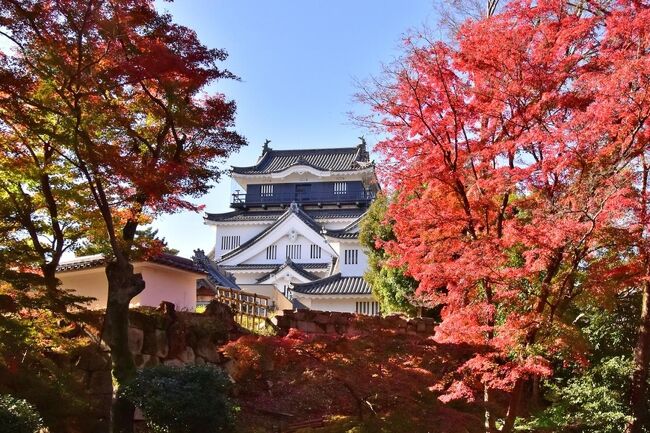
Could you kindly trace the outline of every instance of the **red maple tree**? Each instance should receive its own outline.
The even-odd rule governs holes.
[[[388,77],[360,96],[375,112],[364,120],[389,137],[376,146],[384,157],[382,174],[397,196],[389,211],[397,239],[384,245],[420,284],[418,294],[432,302],[444,304],[443,319],[436,333],[438,341],[471,343],[489,348],[489,352],[477,355],[459,370],[463,374],[444,399],[467,398],[482,392],[486,405],[486,430],[497,430],[489,407],[494,391],[510,393],[510,403],[501,431],[512,431],[528,383],[549,374],[548,355],[579,358],[571,349],[571,324],[563,313],[578,296],[604,296],[622,286],[596,282],[603,267],[602,258],[613,250],[612,235],[622,230],[638,243],[647,229],[647,189],[648,97],[648,6],[637,2],[590,2],[577,6],[561,1],[513,2],[495,16],[467,22],[459,28],[454,44],[434,42],[419,34],[407,39],[404,59],[388,71]],[[634,284],[632,273],[620,280],[622,285]],[[637,363],[640,370],[647,371],[647,361]]]

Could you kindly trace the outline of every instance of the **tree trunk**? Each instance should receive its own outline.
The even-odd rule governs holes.
[[[634,368],[631,379],[630,398],[630,405],[634,419],[627,426],[626,433],[641,433],[645,424],[649,417],[647,404],[648,396],[648,370],[650,362],[650,282],[646,281],[643,286],[641,315],[638,330],[638,336],[636,345],[634,351]]]
[[[484,427],[486,433],[494,433],[496,430],[495,420],[491,413],[492,407],[491,394],[489,388],[486,386],[484,386]]]
[[[133,433],[133,418],[135,407],[128,401],[120,397],[119,392],[123,385],[134,379],[136,372],[135,363],[129,349],[128,335],[129,323],[129,305],[131,300],[144,289],[144,281],[141,274],[134,274],[132,265],[128,263],[110,262],[105,269],[108,281],[108,300],[105,319],[105,332],[104,336],[111,350],[112,372],[114,385],[113,394],[113,401],[111,409],[111,433]]]
[[[524,383],[523,379],[518,379],[512,392],[509,405],[504,424],[501,430],[501,433],[512,433],[516,419],[519,413],[519,408],[524,387]]]

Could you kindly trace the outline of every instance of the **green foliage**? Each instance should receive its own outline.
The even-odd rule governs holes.
[[[92,342],[82,335],[74,337],[79,331],[78,327],[54,312],[34,307],[33,303],[39,304],[39,300],[20,295],[24,292],[9,289],[4,285],[0,285],[0,294],[14,299],[16,304],[15,312],[1,312],[0,317],[0,393],[8,393],[31,402],[38,410],[44,421],[52,432],[66,431],[64,427],[71,419],[81,428],[90,431],[96,431],[95,418],[85,416],[91,409],[82,385],[75,377],[69,366],[71,355]]]
[[[387,261],[391,258],[380,244],[395,239],[391,223],[386,220],[386,214],[388,206],[388,199],[380,193],[370,207],[366,215],[361,222],[359,238],[361,244],[367,252],[369,264],[368,270],[364,276],[372,288],[374,295],[380,304],[383,313],[400,312],[413,314],[416,308],[413,304],[413,295],[418,284],[412,277],[405,275],[403,268],[388,267]]]
[[[149,226],[143,229],[136,230],[134,242],[134,250],[133,257],[140,257],[150,250],[154,249],[164,253],[175,255],[178,254],[178,250],[169,247],[165,238],[158,237],[158,231]],[[101,254],[108,256],[112,256],[112,248],[109,241],[103,232],[96,235],[88,234],[85,240],[79,247],[75,248],[75,254],[79,256]]]
[[[547,397],[553,401],[552,405],[526,425],[522,429],[530,428],[534,431],[541,429],[549,429],[553,431],[567,431],[598,433],[617,433],[623,431],[626,424],[630,419],[626,398],[626,393],[632,368],[631,358],[619,356],[606,358],[578,375],[567,380],[555,380],[547,385]]]
[[[610,311],[596,306],[583,306],[576,316],[575,321],[580,327],[581,334],[591,348],[588,367],[572,366],[558,367],[554,378],[545,384],[545,398],[551,402],[550,406],[519,426],[521,431],[552,431],[596,433],[617,433],[623,431],[630,418],[630,410],[627,404],[627,397],[633,365],[632,354],[635,338],[635,319],[639,315],[638,295],[628,295],[617,300],[615,307]]]
[[[227,395],[230,385],[228,377],[222,372],[213,367],[205,365],[203,366],[189,366],[178,368],[167,366],[159,366],[140,371],[134,381],[122,389],[123,395],[142,410],[149,426],[155,433],[215,433],[232,431],[236,409],[231,403]]]
[[[37,433],[43,426],[41,418],[34,408],[25,400],[18,399],[10,395],[0,395],[0,426],[2,426],[2,432],[7,433]]]

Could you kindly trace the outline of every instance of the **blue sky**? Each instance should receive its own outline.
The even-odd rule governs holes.
[[[436,15],[433,0],[272,0],[178,0],[172,3],[157,2],[159,9],[169,11],[176,21],[195,30],[203,43],[210,47],[227,49],[230,58],[223,64],[240,77],[242,81],[218,83],[213,90],[222,92],[237,102],[237,130],[247,138],[249,145],[224,162],[224,166],[253,164],[260,154],[263,141],[268,137],[273,148],[289,149],[349,146],[358,144],[358,136],[365,134],[370,145],[374,143],[373,137],[350,122],[347,112],[361,112],[364,108],[354,102],[355,82],[380,73],[382,63],[387,63],[400,54],[401,35],[426,23],[436,24]],[[168,242],[169,246],[180,250],[180,255],[190,257],[195,248],[210,250],[213,242],[213,231],[203,224],[202,214],[186,212],[158,218],[154,225]],[[207,195],[198,200],[209,213],[229,211],[231,180],[224,176]]]

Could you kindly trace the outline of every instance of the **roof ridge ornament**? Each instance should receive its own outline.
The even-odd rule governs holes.
[[[265,139],[264,144],[263,142],[262,155],[263,155],[267,153],[271,150],[272,150],[269,145],[269,143],[272,141],[269,139]]]
[[[367,149],[367,144],[364,134],[359,137],[360,142],[357,146],[357,153],[355,156],[353,163],[354,166],[359,166],[358,162],[369,162],[370,157],[369,153]]]

